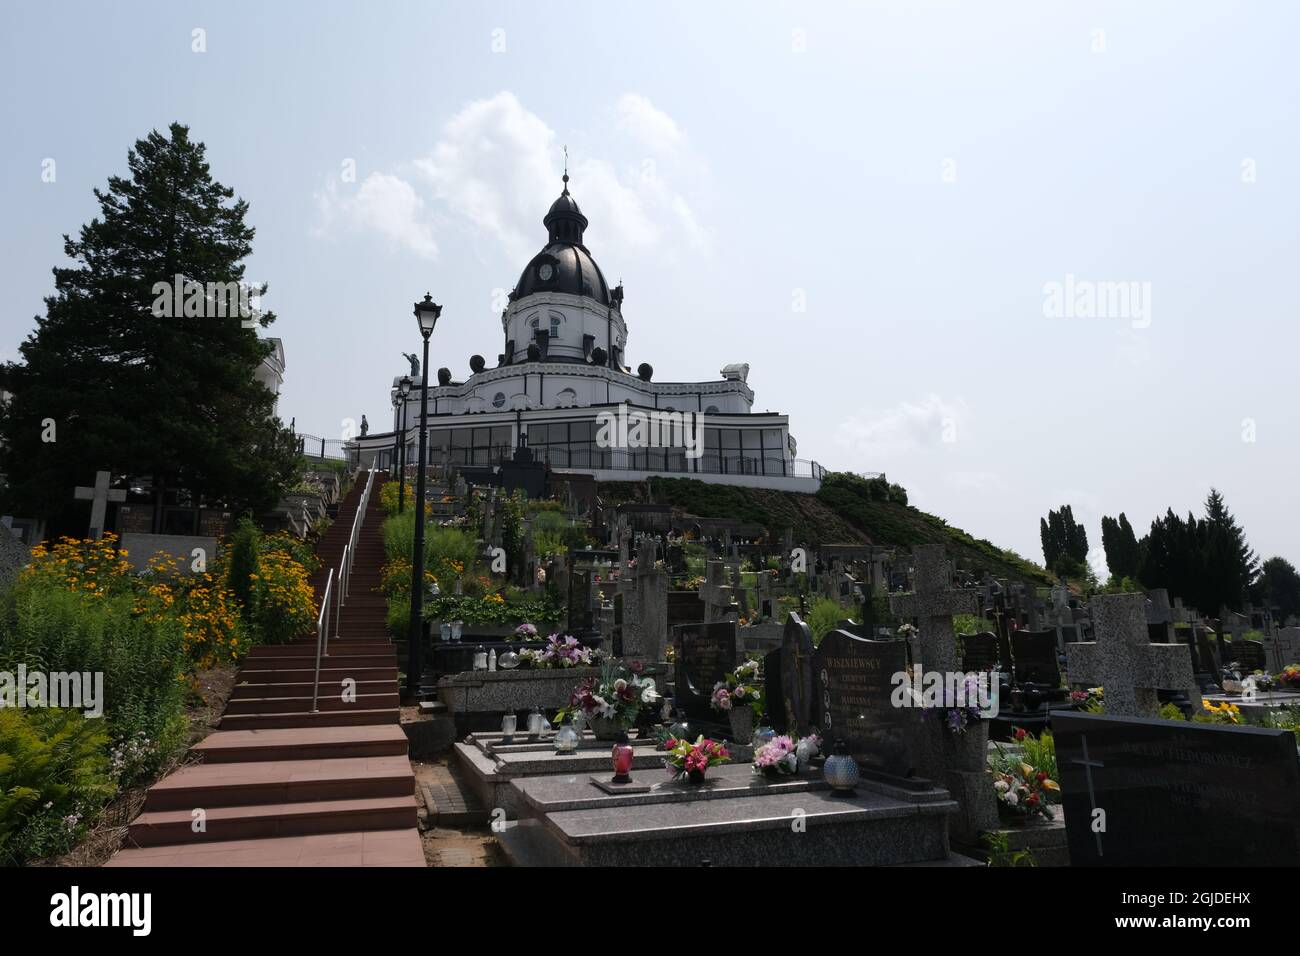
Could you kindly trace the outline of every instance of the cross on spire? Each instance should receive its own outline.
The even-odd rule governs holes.
[[[568,195],[569,193],[568,187],[569,177],[567,169],[568,167],[568,155],[567,144],[563,146],[564,162],[564,170],[562,180],[564,184],[563,195]]]

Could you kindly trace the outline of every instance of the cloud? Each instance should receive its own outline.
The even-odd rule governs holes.
[[[438,248],[431,225],[424,214],[425,203],[410,184],[394,175],[373,173],[364,179],[353,195],[341,195],[336,183],[332,181],[315,197],[322,216],[318,234],[328,234],[333,223],[341,222],[351,228],[373,231],[406,248],[420,258],[432,260],[437,258]]]
[[[999,474],[988,471],[969,471],[960,470],[947,473],[946,480],[948,485],[959,491],[981,494],[990,494],[1005,491],[1007,486],[1004,478]]]
[[[504,91],[488,98],[468,102],[445,123],[431,152],[401,165],[399,171],[370,175],[355,197],[345,197],[337,187],[318,195],[321,234],[332,234],[336,229],[381,231],[422,257],[436,255],[435,229],[461,239],[467,232],[489,242],[521,267],[546,241],[540,218],[560,190],[563,156],[558,136],[542,117],[528,110],[512,92]],[[694,182],[699,178],[677,173],[700,164],[688,155],[685,136],[675,121],[638,94],[625,94],[614,106],[616,137],[602,137],[602,156],[580,146],[570,149],[570,189],[590,221],[588,245],[608,262],[666,245],[672,235],[694,249],[703,251],[709,240],[689,198],[672,186],[673,179]],[[662,155],[644,156],[646,146]],[[374,180],[371,196],[362,196]]]
[[[676,152],[684,143],[685,137],[676,123],[669,115],[658,109],[646,97],[633,93],[623,94],[616,105],[617,127],[642,145],[656,152],[669,153]]]
[[[957,442],[961,434],[960,422],[966,408],[962,401],[949,402],[931,393],[919,402],[904,401],[892,408],[883,410],[864,410],[841,422],[836,429],[836,441],[843,447],[852,449],[895,450],[930,447]]]

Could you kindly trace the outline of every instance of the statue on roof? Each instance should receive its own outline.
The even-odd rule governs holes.
[[[415,353],[402,353],[403,357],[410,363],[410,376],[413,378],[418,378],[420,374],[420,361],[418,357]]]

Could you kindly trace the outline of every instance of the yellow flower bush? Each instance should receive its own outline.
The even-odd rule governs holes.
[[[309,633],[314,629],[318,610],[314,590],[309,582],[307,569],[285,550],[273,548],[259,555],[259,571],[254,577],[255,610],[253,616],[262,640],[267,643],[283,643]]]

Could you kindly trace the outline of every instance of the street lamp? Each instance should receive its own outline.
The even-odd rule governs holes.
[[[391,477],[396,478],[399,473],[399,454],[401,434],[399,430],[400,416],[399,410],[401,403],[399,396],[395,393],[392,398],[392,406],[394,414],[394,445],[392,450],[391,467]]]
[[[418,469],[414,506],[416,511],[412,562],[411,613],[409,634],[406,689],[409,696],[417,698],[420,692],[422,672],[422,615],[424,592],[424,551],[426,468],[427,402],[427,371],[429,367],[429,340],[441,312],[441,306],[433,302],[430,294],[426,294],[423,301],[415,303],[414,312],[423,341],[423,357],[421,387]]]
[[[400,452],[399,497],[399,514],[404,512],[404,498],[407,432],[407,398],[413,383],[409,376],[404,376],[399,380],[398,387],[401,404],[400,426],[401,438]]]

